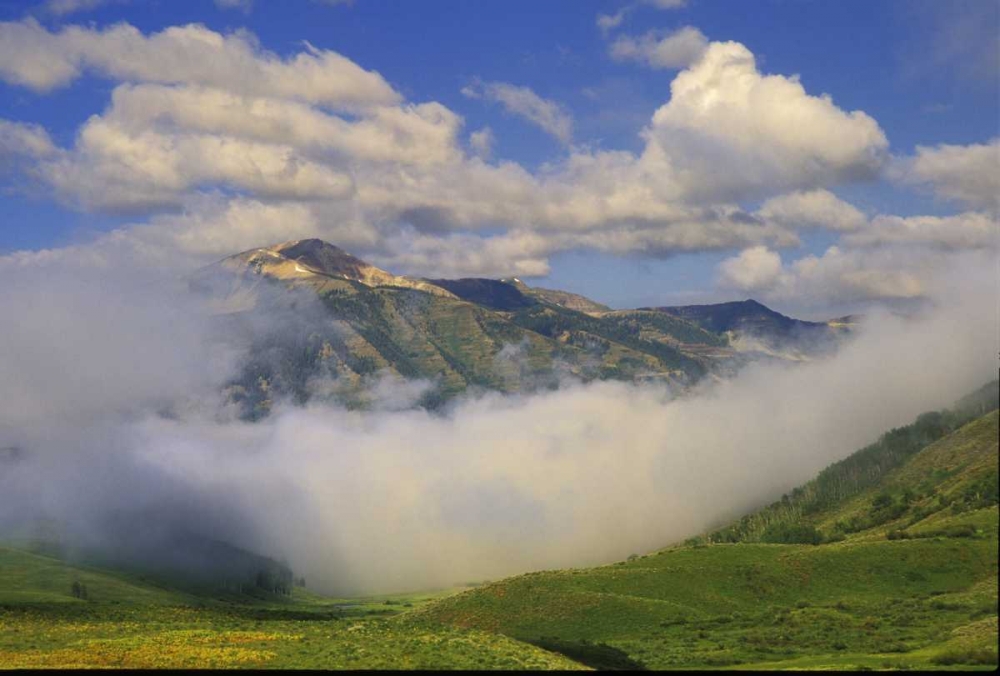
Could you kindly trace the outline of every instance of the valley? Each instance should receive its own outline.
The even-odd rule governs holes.
[[[0,667],[165,667],[575,669],[907,669],[930,668],[995,669],[997,657],[998,467],[997,384],[995,380],[948,410],[923,416],[836,464],[779,501],[726,527],[662,549],[596,568],[539,571],[463,589],[355,599],[324,598],[297,585],[286,595],[249,588],[240,592],[176,584],[156,575],[80,566],[20,548],[0,548]]]

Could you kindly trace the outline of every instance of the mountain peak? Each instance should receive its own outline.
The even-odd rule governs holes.
[[[307,267],[310,271],[325,275],[343,277],[350,279],[361,280],[365,275],[365,271],[374,267],[331,243],[315,238],[290,241],[266,248],[271,252]]]
[[[716,304],[664,307],[654,308],[689,321],[707,330],[718,332],[734,330],[748,331],[752,333],[763,331],[785,333],[794,330],[827,328],[825,324],[795,319],[782,314],[751,298],[743,300]]]
[[[252,280],[260,276],[282,281],[289,285],[305,285],[317,288],[326,288],[338,279],[373,287],[395,287],[416,289],[438,296],[455,297],[450,291],[426,281],[392,274],[352,255],[339,247],[317,238],[297,239],[265,247],[251,249],[229,257],[205,269],[199,276],[203,281],[220,270],[236,274],[240,279]],[[240,307],[252,306],[254,301],[244,299]],[[245,295],[254,296],[249,290],[244,289]]]

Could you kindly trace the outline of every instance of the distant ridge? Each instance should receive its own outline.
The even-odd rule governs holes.
[[[825,328],[828,324],[795,319],[775,311],[753,299],[706,305],[671,306],[652,308],[690,321],[707,330],[718,332],[724,332],[736,330],[750,330],[755,332],[763,330],[779,331],[787,333],[797,329]]]

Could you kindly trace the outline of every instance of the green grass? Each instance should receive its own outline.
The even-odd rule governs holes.
[[[23,604],[65,604],[86,605],[84,601],[74,597],[71,592],[73,582],[78,581],[86,586],[90,597],[101,599],[104,604],[170,605],[189,604],[197,602],[195,597],[176,591],[159,587],[123,573],[114,573],[85,568],[74,567],[56,559],[0,546],[0,606]]]
[[[995,536],[981,540],[931,540],[847,542],[816,547],[805,545],[730,544],[670,549],[626,563],[586,570],[547,572],[517,577],[440,601],[420,613],[445,624],[488,630],[532,642],[548,638],[606,643],[651,668],[703,668],[812,658],[829,653],[840,658],[887,654],[886,661],[903,662],[906,654],[936,646],[942,637],[983,617],[996,617],[996,587],[974,584],[996,577],[997,541]],[[932,652],[909,657],[914,664],[927,665]]]
[[[564,657],[503,636],[427,623],[411,612],[451,592],[410,594],[334,600],[297,588],[290,598],[263,600],[233,595],[197,596],[160,587],[128,574],[75,567],[51,558],[9,548],[0,548],[0,668],[73,668],[96,667],[150,668],[212,668],[545,669],[576,669],[581,665]],[[75,580],[87,585],[89,600],[75,599],[70,590]]]

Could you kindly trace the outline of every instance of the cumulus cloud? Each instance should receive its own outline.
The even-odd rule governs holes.
[[[879,220],[874,228],[866,216],[828,190],[840,182],[876,176],[888,143],[876,122],[862,112],[841,111],[828,96],[810,95],[796,77],[760,73],[752,54],[739,43],[710,43],[701,58],[673,78],[670,100],[658,109],[641,135],[645,146],[637,153],[572,145],[560,159],[531,172],[515,162],[491,160],[494,137],[488,126],[467,134],[462,116],[436,102],[406,103],[381,77],[332,52],[311,48],[286,58],[269,54],[248,33],[219,34],[201,26],[181,26],[146,35],[126,24],[50,31],[31,20],[0,24],[0,75],[39,90],[69,81],[88,70],[119,80],[105,109],[82,124],[71,146],[58,148],[40,126],[10,121],[0,122],[0,149],[10,170],[53,190],[63,202],[88,211],[128,212],[148,217],[91,242],[94,256],[131,247],[143,256],[217,256],[285,239],[316,236],[350,246],[362,256],[402,274],[546,275],[552,254],[584,248],[611,253],[667,256],[684,251],[775,249],[799,245],[799,230],[816,227],[852,235],[847,246],[909,246],[915,241],[963,248],[988,246],[981,218],[965,215],[955,221]],[[464,90],[467,96],[496,102],[568,144],[573,138],[572,118],[563,107],[525,88],[505,83],[476,81]],[[739,205],[749,199],[765,200],[755,212]],[[976,172],[963,170],[955,185]]]
[[[7,120],[0,119],[0,156],[6,159],[19,157],[32,158],[42,158],[51,156],[56,152],[56,148],[52,142],[50,137],[44,128],[37,124],[12,122]]]
[[[641,36],[621,35],[609,46],[609,53],[615,61],[633,61],[655,69],[677,69],[684,68],[697,61],[708,47],[708,40],[700,30],[691,26],[686,26],[671,32],[651,31]]]
[[[779,254],[770,250],[763,246],[756,246],[744,250],[734,257],[725,260],[719,265],[720,280],[721,286],[745,290],[765,289],[773,285],[782,271],[782,262]]]
[[[644,155],[674,170],[690,194],[741,197],[781,187],[798,189],[875,176],[885,160],[888,141],[876,121],[861,111],[845,112],[835,106],[830,96],[810,96],[797,78],[759,73],[753,54],[739,42],[712,43],[699,61],[678,75],[671,84],[671,100],[656,111],[646,135],[650,142]]]
[[[898,244],[914,244],[953,249],[987,249],[1000,250],[1000,221],[995,214],[976,212],[967,212],[945,217],[931,216],[902,217],[887,215],[880,215],[873,219],[869,227],[849,235],[844,239],[848,244],[864,246]]]
[[[48,179],[56,188],[88,208],[119,210],[143,210],[178,203],[180,195],[197,187],[226,184],[267,197],[304,199],[317,198],[344,199],[352,193],[354,186],[350,175],[304,157],[288,145],[259,143],[224,136],[190,133],[170,135],[147,130],[132,134],[100,118],[91,118],[80,131],[75,151],[43,165]]]
[[[755,214],[761,218],[793,229],[804,228],[822,228],[835,231],[853,231],[863,228],[867,223],[867,217],[853,206],[826,190],[818,190],[794,192],[772,198],[764,202]]]
[[[778,303],[800,314],[821,312],[833,308],[870,307],[885,303],[906,308],[920,307],[933,298],[945,299],[944,289],[954,287],[952,277],[964,275],[970,270],[980,271],[975,278],[985,291],[995,287],[998,242],[994,235],[992,246],[975,248],[943,248],[937,240],[931,246],[910,242],[876,246],[831,246],[821,255],[807,255],[783,265],[777,253],[763,248],[747,250],[722,262],[716,271],[720,289],[748,291],[766,302]]]
[[[571,115],[558,103],[541,97],[528,87],[501,82],[477,82],[462,88],[462,94],[468,97],[500,103],[506,111],[522,118],[538,127],[564,144],[568,144],[572,138],[573,119]]]
[[[469,139],[469,144],[475,155],[486,160],[491,156],[495,140],[495,136],[490,127],[485,127],[470,134]]]
[[[379,74],[364,69],[336,52],[317,49],[306,43],[306,50],[288,58],[279,57],[262,49],[250,33],[240,32],[223,35],[198,24],[170,27],[147,36],[129,24],[119,23],[103,29],[69,26],[52,33],[31,17],[18,22],[0,22],[0,79],[43,92],[67,85],[87,71],[118,80],[169,83],[187,83],[218,87],[251,95],[284,97],[337,108],[355,108],[398,103],[401,97]]]
[[[915,156],[899,160],[890,174],[901,183],[928,187],[939,197],[956,201],[971,207],[1000,211],[1000,138],[995,138],[987,143],[962,146],[943,144],[933,147],[917,146]]]

